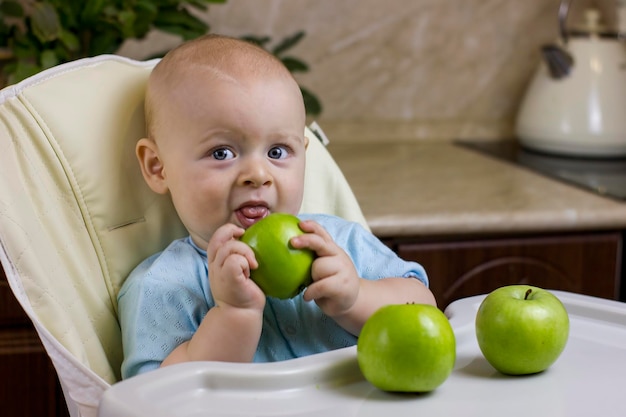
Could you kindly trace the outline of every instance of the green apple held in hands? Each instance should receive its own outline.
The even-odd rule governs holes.
[[[477,313],[475,323],[477,340],[480,348],[487,361],[497,370],[505,374],[520,375],[537,373],[545,370],[555,362],[562,352],[567,342],[569,333],[569,320],[568,313],[559,299],[549,291],[528,285],[512,285],[499,288],[488,294],[481,304]]]
[[[300,292],[311,283],[311,268],[315,255],[313,251],[306,249],[294,249],[289,242],[292,237],[305,233],[299,227],[299,219],[294,215],[279,213],[272,213],[249,227],[240,240],[252,247],[259,267],[251,271],[251,278],[260,288],[268,296],[284,299],[292,298]]]
[[[399,304],[385,306],[376,311],[364,324],[357,342],[357,358],[359,366],[366,380],[381,390],[395,392],[428,392],[434,390],[446,380],[452,371],[456,358],[456,342],[454,333],[448,319],[437,307],[423,304]]]

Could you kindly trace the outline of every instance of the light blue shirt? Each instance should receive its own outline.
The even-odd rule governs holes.
[[[198,247],[188,237],[173,242],[163,251],[148,258],[136,267],[123,285],[118,295],[119,311],[123,342],[124,356],[122,367],[122,377],[126,378],[157,368],[173,349],[192,337],[209,309],[215,305],[209,285],[206,251]],[[302,293],[292,299],[282,300],[268,297],[263,315],[263,327],[254,362],[264,362],[286,360],[354,345],[357,338],[342,328],[313,302],[303,301]],[[302,219],[314,219],[325,228],[339,246],[344,249],[353,262],[360,277],[371,280],[394,276],[419,278],[427,286],[427,276],[422,266],[414,262],[404,261],[374,236],[358,224],[328,215],[298,215]]]

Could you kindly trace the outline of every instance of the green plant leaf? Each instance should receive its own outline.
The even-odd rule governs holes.
[[[188,30],[198,31],[198,32],[207,30],[207,24],[189,13],[189,12],[183,9],[181,10],[177,10],[161,11],[154,20],[154,25],[160,28],[163,27],[179,27]]]
[[[136,15],[134,27],[135,36],[139,39],[144,38],[151,29],[153,21],[154,21],[158,13],[158,9],[154,2],[147,0],[139,0],[134,8]]]
[[[84,0],[70,0],[60,1],[56,0],[54,3],[61,22],[61,26],[67,30],[79,30],[80,27],[86,25],[86,24],[81,15],[84,7]],[[91,25],[91,22],[87,23]]]
[[[202,0],[192,0],[188,1],[189,6],[198,10],[204,11],[208,10],[208,3],[212,3],[213,2]]]
[[[184,41],[194,39],[204,34],[204,31],[200,32],[193,30],[189,30],[185,28],[173,25],[169,26],[157,26],[159,30],[168,33],[181,37]]]
[[[71,52],[75,52],[79,50],[80,46],[79,40],[75,34],[71,32],[66,30],[62,30],[59,39],[64,47]]]
[[[55,8],[49,3],[36,2],[33,7],[32,21],[31,28],[34,34],[39,40],[40,42],[44,43],[56,40],[59,36],[61,31],[61,27],[58,15]]]
[[[302,93],[305,106],[306,114],[313,116],[318,116],[322,111],[322,107],[321,103],[317,97],[312,93],[304,87],[300,87]]]
[[[13,84],[23,80],[41,71],[42,69],[39,65],[35,64],[25,61],[17,61],[15,66],[12,70],[8,77],[8,83]]]
[[[284,57],[280,59],[290,72],[294,73],[297,72],[306,72],[310,69],[307,64],[301,60],[294,57]]]
[[[108,31],[110,32],[101,32],[96,34],[92,39],[89,45],[89,49],[86,54],[86,56],[92,56],[104,54],[111,54],[117,51],[124,39],[116,32]]]
[[[24,10],[22,6],[19,2],[15,1],[8,1],[0,1],[0,17],[4,18],[5,17],[20,18],[24,16]]]
[[[240,40],[241,39],[259,46],[267,50],[266,46],[271,40],[272,39],[268,36],[243,35],[245,36],[240,37]]]
[[[41,68],[44,69],[50,68],[60,63],[60,59],[59,58],[54,50],[45,50],[41,52],[40,60]]]
[[[221,4],[226,3],[226,0],[189,0],[184,3],[186,3],[190,6],[199,10],[204,11],[208,10],[210,4]]]
[[[17,61],[29,61],[36,62],[36,58],[39,53],[39,47],[36,40],[32,39],[28,36],[24,34],[14,37],[12,47],[14,56]]]
[[[180,36],[185,40],[193,39],[203,35],[208,31],[209,27],[205,22],[192,15],[184,9],[179,11],[161,11],[154,20],[154,26],[159,29],[165,32]]]
[[[136,18],[136,13],[132,10],[123,10],[118,13],[117,18],[117,22],[119,23],[119,27],[121,31],[123,38],[133,38],[135,34],[134,30]]]
[[[184,40],[196,38],[209,31],[209,24],[198,17],[197,11],[205,12],[211,4],[223,4],[227,0],[0,0],[0,47],[8,51],[9,60],[4,63],[2,71],[9,76],[10,82],[15,82],[56,64],[87,56],[115,53],[126,39],[140,39],[154,29],[178,35]],[[241,38],[256,44],[279,57],[291,73],[308,71],[309,67],[305,62],[292,56],[281,56],[306,36],[303,30],[284,39],[270,50],[271,37],[250,35]],[[302,89],[308,114],[320,114],[321,105],[318,99],[306,89]],[[28,4],[29,8],[23,8],[22,4]]]
[[[276,46],[271,51],[274,55],[279,56],[287,50],[291,48],[299,42],[305,35],[305,31],[299,31],[293,35],[288,37],[284,39]]]
[[[101,14],[106,4],[106,0],[85,0],[83,6],[82,11],[80,15],[83,22],[87,24],[91,23],[97,20]]]

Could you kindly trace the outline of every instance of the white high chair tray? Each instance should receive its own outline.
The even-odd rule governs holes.
[[[502,375],[493,369],[481,355],[475,338],[474,319],[478,307],[484,296],[471,297],[452,303],[445,312],[449,316],[457,338],[457,360],[453,374],[438,388],[430,394],[399,394],[382,392],[363,379],[357,363],[355,347],[348,348],[283,362],[260,364],[235,364],[208,362],[188,363],[164,368],[117,383],[105,392],[99,411],[99,417],[246,416],[402,417],[429,416],[552,416],[609,416],[622,417],[626,415],[626,303],[606,300],[564,292],[553,291],[562,301],[569,312],[571,325],[569,341],[560,358],[547,371],[535,375],[516,377]]]

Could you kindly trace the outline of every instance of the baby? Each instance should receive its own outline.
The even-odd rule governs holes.
[[[404,261],[360,225],[329,215],[298,213],[302,203],[307,139],[304,135],[306,119],[302,95],[296,81],[279,60],[261,48],[241,40],[209,34],[180,46],[167,54],[154,69],[148,81],[145,107],[148,136],[137,141],[136,153],[145,181],[154,192],[169,195],[190,236],[171,243],[165,250],[146,259],[129,275],[118,296],[124,351],[123,378],[170,364],[200,360],[243,362],[279,361],[354,345],[365,321],[381,306],[393,303],[435,303],[425,272],[418,263]],[[313,283],[300,294],[288,301],[267,297],[248,276],[258,265],[252,250],[239,239],[247,227],[273,212],[297,214],[304,234],[290,240],[293,247],[313,249],[317,256],[312,267]]]

